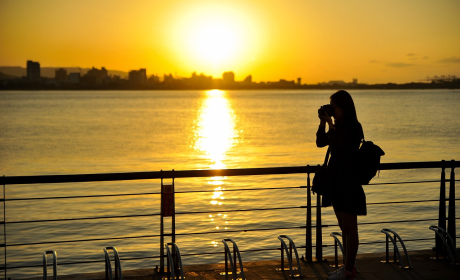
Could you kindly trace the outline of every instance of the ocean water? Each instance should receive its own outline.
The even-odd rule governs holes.
[[[242,168],[315,165],[322,163],[326,150],[315,147],[315,134],[318,126],[317,109],[328,102],[333,90],[278,90],[224,91],[0,91],[0,173],[6,176],[97,173],[224,168]],[[302,174],[285,175],[175,179],[176,192],[203,191],[176,194],[176,212],[221,211],[213,213],[176,215],[176,241],[183,255],[184,264],[223,262],[223,254],[192,256],[186,254],[223,251],[222,238],[233,238],[243,251],[278,247],[278,234],[287,234],[300,246],[305,244],[305,229],[285,229],[265,231],[249,231],[254,229],[291,227],[305,225],[305,209],[229,212],[229,210],[301,206],[306,204],[306,189],[294,188],[306,185],[306,176]],[[160,216],[101,219],[74,220],[56,222],[10,223],[34,220],[153,214],[159,213],[160,195],[145,195],[12,201],[6,203],[7,262],[8,267],[41,264],[43,250],[57,250],[59,263],[103,259],[102,247],[115,245],[123,259],[159,256],[159,237],[134,238],[141,236],[159,235]],[[357,90],[351,91],[366,138],[380,145],[386,153],[381,162],[406,162],[460,159],[460,109],[460,90]],[[372,203],[439,199],[439,182],[431,183],[365,186],[369,215],[359,218],[361,243],[385,240],[379,229],[386,227],[396,230],[403,239],[433,238],[433,233],[428,228],[434,221],[369,225],[365,223],[437,218],[438,204],[434,202],[377,205]],[[7,199],[70,196],[149,193],[159,192],[160,183],[157,179],[119,182],[100,182],[6,186]],[[414,170],[382,171],[371,183],[440,180],[440,170]],[[104,270],[101,262],[81,265],[58,265],[58,275]],[[323,243],[333,245],[329,232],[338,230],[332,208],[323,208],[323,223],[331,226],[323,229]],[[160,264],[156,257],[142,260],[122,260],[123,269],[146,268]],[[8,270],[8,277],[15,279],[42,275],[41,267]],[[278,258],[278,250],[257,252],[242,252],[244,261]],[[433,247],[432,240],[406,243],[409,250],[425,249]],[[359,253],[385,251],[384,244],[362,244]],[[47,244],[30,244],[56,241],[115,238],[119,237],[133,238]],[[197,234],[211,231],[229,231],[229,233]],[[332,255],[333,247],[326,247],[323,253]],[[260,190],[244,191],[230,191],[248,188]],[[285,188],[270,191],[264,188]]]

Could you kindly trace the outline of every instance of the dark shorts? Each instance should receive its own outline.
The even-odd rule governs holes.
[[[335,211],[343,211],[352,214],[362,216],[367,215],[366,198],[364,191],[361,185],[344,185],[338,184],[338,186],[334,188],[335,190],[330,195],[331,202],[333,207]]]

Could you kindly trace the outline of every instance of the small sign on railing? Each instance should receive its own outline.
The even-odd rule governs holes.
[[[163,217],[172,217],[174,214],[174,185],[162,185],[162,204],[163,208],[162,209]]]

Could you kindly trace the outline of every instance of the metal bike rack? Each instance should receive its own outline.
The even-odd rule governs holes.
[[[399,235],[397,233],[390,229],[383,229],[380,231],[386,235],[386,260],[380,262],[384,263],[397,262],[396,258],[396,254],[397,254],[399,258],[400,268],[404,269],[405,268],[413,268],[410,261],[406,248],[403,241]],[[409,265],[408,266],[404,266],[399,250],[397,246],[396,239],[398,239],[404,251],[407,260]],[[394,247],[393,261],[389,261],[389,239],[393,243]],[[390,235],[393,234],[394,238]]]
[[[337,232],[333,232],[329,234],[331,235],[330,236],[334,238],[334,243],[335,261],[333,265],[329,265],[332,267],[338,268],[339,267],[338,260],[338,251],[337,247],[341,247],[340,248],[342,255],[342,256],[344,256],[344,253],[343,247],[341,242],[337,236],[338,236],[342,237],[341,233]],[[343,262],[346,259],[343,257]]]
[[[50,251],[45,251],[43,254],[43,279],[46,280],[47,280],[47,256],[48,254],[52,254],[53,256],[53,279],[56,280],[57,280],[57,254],[55,251],[49,250]]]
[[[241,256],[238,248],[236,244],[232,239],[228,238],[222,240],[223,245],[224,243],[225,251],[225,272],[220,274],[226,276],[226,280],[228,279],[228,275],[232,273],[232,276],[233,280],[245,280],[244,272],[243,267]],[[232,256],[230,250],[228,246],[227,241],[230,241],[233,245],[233,259],[232,261]],[[238,255],[239,267],[240,265],[240,270],[241,271],[237,272],[236,267],[236,259]],[[228,261],[229,259],[232,271],[229,274],[228,267]],[[237,273],[241,273],[242,278],[237,278]]]
[[[114,254],[115,270],[115,280],[122,280],[122,271],[119,257],[117,249],[114,247],[104,247],[103,250],[105,254],[105,270],[106,280],[113,280],[112,273],[111,261],[110,256],[107,250],[112,250]]]
[[[334,244],[335,260],[333,265],[329,265],[332,267],[338,268],[339,267],[338,260],[338,251],[337,247],[341,247],[340,248],[343,258],[344,263],[345,261],[344,250],[341,242],[338,236],[342,237],[342,234],[338,232],[333,232],[329,234],[331,235],[330,236],[334,238]],[[356,269],[357,273],[359,273],[358,266],[357,268],[356,260],[354,265]]]
[[[429,229],[433,230],[436,234],[440,237],[444,244],[444,246],[447,250],[449,258],[451,262],[451,264],[456,265],[457,263],[455,262],[454,255],[458,258],[457,259],[460,263],[460,254],[457,249],[453,240],[449,233],[448,233],[443,229],[441,227],[435,226],[429,226]],[[436,247],[436,260],[438,257],[438,247]],[[453,255],[452,251],[456,252]],[[449,243],[447,241],[448,239]]]
[[[167,270],[168,278],[166,279],[175,279],[176,277],[176,269],[178,269],[179,274],[177,275],[177,279],[186,279],[185,278],[183,274],[183,269],[180,252],[178,246],[174,243],[166,243],[165,246],[167,250]],[[171,245],[172,247],[172,254],[169,246]],[[179,277],[180,274],[180,278]]]
[[[297,278],[302,277],[302,272],[298,253],[294,241],[286,235],[279,235],[278,238],[280,240],[281,244],[281,268],[276,270],[281,271],[285,271],[284,262],[284,252],[286,252],[286,255],[288,259],[289,266],[291,277],[292,278]],[[300,273],[295,275],[293,271],[296,269],[292,267],[292,251],[294,250],[296,258],[297,264],[297,269]],[[284,240],[285,239],[289,240],[289,252],[287,246]]]

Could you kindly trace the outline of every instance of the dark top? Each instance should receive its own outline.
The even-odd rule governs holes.
[[[334,128],[330,129],[326,134],[325,127],[318,127],[316,142],[317,147],[321,147],[330,146],[330,157],[328,165],[328,169],[330,181],[326,193],[323,195],[322,206],[328,206],[332,205],[336,211],[344,211],[358,215],[367,215],[365,194],[363,189],[357,178],[356,173],[357,157],[361,141],[364,137],[362,127],[358,121],[346,124],[337,121]]]

